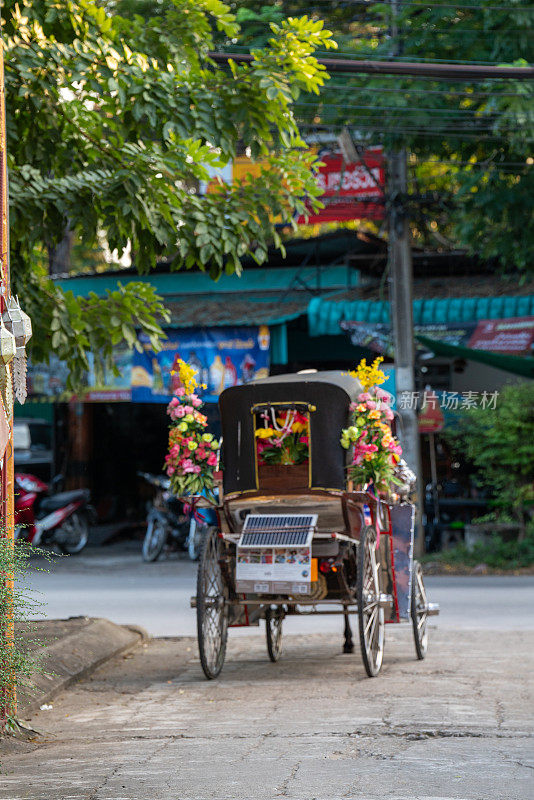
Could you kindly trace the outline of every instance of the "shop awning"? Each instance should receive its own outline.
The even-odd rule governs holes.
[[[416,333],[416,339],[436,355],[475,361],[518,375],[534,379],[534,358],[523,356],[518,356],[470,348],[459,345],[454,345],[422,335]]]
[[[282,324],[306,314],[309,301],[309,294],[302,291],[300,298],[298,292],[291,292],[284,296],[277,292],[270,294],[239,293],[222,295],[213,293],[205,294],[174,296],[170,295],[165,297],[165,304],[172,315],[168,327],[178,328],[238,326],[249,325],[266,325],[273,326]]]
[[[534,295],[519,296],[439,298],[423,298],[414,300],[413,306],[414,324],[419,325],[446,324],[454,324],[485,319],[495,319],[534,316]],[[339,335],[340,326],[343,321],[354,321],[372,323],[390,323],[389,301],[344,300],[324,299],[316,296],[308,304],[308,318],[309,332],[311,336],[331,335]]]

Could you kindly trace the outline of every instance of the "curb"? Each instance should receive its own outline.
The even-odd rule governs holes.
[[[38,711],[41,705],[50,701],[67,687],[91,674],[101,665],[115,656],[132,649],[150,638],[146,631],[138,626],[118,625],[102,618],[87,618],[87,623],[81,629],[61,638],[49,645],[39,648],[34,655],[40,660],[41,670],[34,671],[28,682],[31,688],[27,690],[21,689],[18,698],[18,716],[29,716]]]

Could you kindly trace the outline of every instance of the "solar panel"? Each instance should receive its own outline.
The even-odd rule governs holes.
[[[239,542],[239,547],[277,547],[304,546],[308,545],[313,535],[313,531],[317,522],[317,515],[306,514],[296,515],[268,515],[250,514],[246,517],[241,538]]]

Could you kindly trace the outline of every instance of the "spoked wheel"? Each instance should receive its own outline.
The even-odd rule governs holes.
[[[428,647],[427,614],[427,601],[426,592],[424,586],[422,569],[419,562],[414,561],[413,568],[411,594],[411,613],[417,657],[420,661],[425,658]]]
[[[228,627],[228,608],[224,580],[219,559],[221,555],[221,545],[216,531],[212,528],[206,536],[199,564],[197,580],[197,623],[198,641],[201,665],[207,679],[214,679],[219,675],[224,663],[226,650]]]
[[[274,608],[267,608],[265,612],[267,650],[271,661],[275,662],[280,659],[282,652],[282,635],[283,621],[285,614],[283,608],[278,607]]]
[[[54,538],[62,553],[72,555],[79,553],[86,546],[89,536],[89,522],[86,514],[75,512],[61,524],[63,525],[56,531]]]
[[[201,555],[203,543],[209,527],[206,523],[196,521],[193,516],[190,523],[190,528],[187,541],[188,551],[189,558],[193,561],[197,561]]]
[[[148,524],[142,547],[142,556],[144,561],[148,562],[152,562],[157,560],[161,554],[165,545],[167,538],[167,532],[165,528],[159,520],[152,520]]]
[[[368,525],[362,532],[359,545],[357,591],[360,641],[363,663],[368,676],[373,678],[379,673],[383,658],[385,625],[384,618],[384,610],[380,605],[380,588],[379,567],[376,556],[376,530]]]

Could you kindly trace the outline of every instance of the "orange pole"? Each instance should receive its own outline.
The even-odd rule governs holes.
[[[0,311],[4,312],[5,298],[9,297],[10,288],[8,215],[8,190],[6,148],[5,87],[4,86],[3,42],[0,47],[0,240],[1,278],[4,289],[4,296],[0,298]],[[1,526],[12,550],[14,549],[14,463],[13,440],[13,408],[7,409],[9,430],[9,440],[3,459],[1,489]],[[14,647],[14,624],[12,607],[14,587],[14,574],[5,575],[6,586],[11,595],[11,612],[6,623],[6,641]],[[14,716],[16,712],[16,687],[13,679],[13,684],[9,688],[3,701],[4,708],[0,710],[1,717]]]

